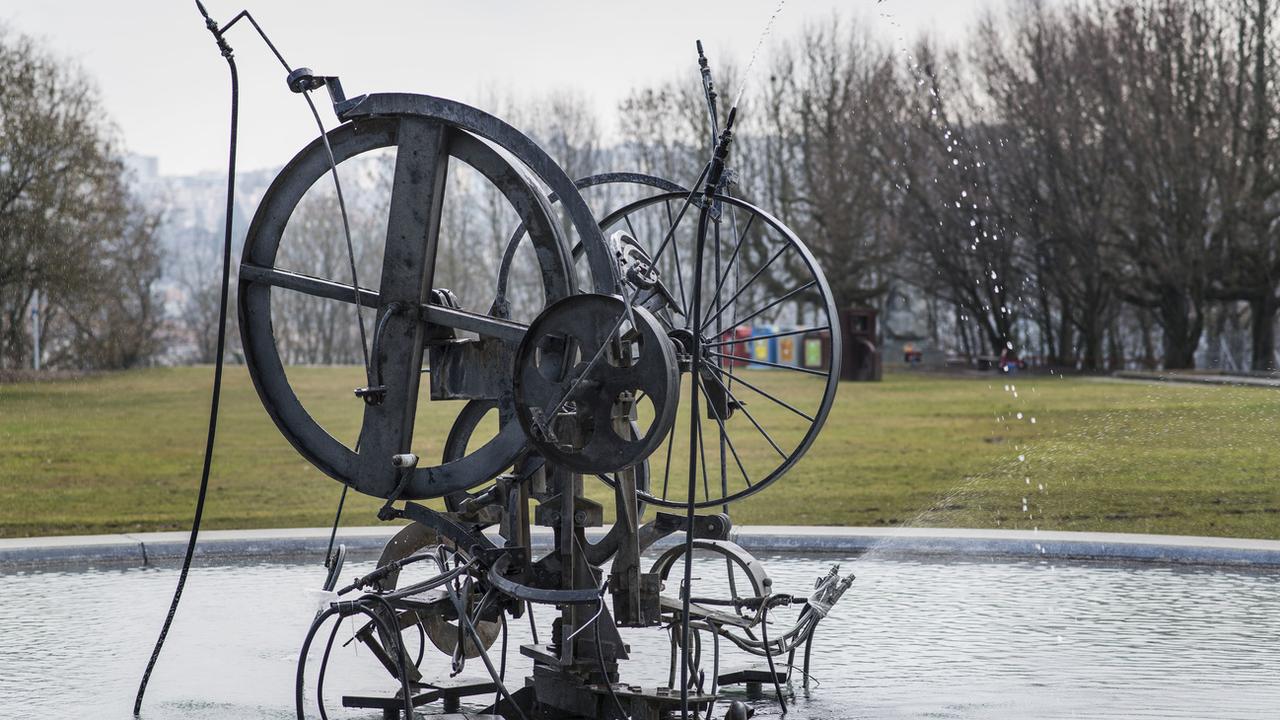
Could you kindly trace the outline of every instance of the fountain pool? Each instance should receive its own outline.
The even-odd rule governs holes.
[[[761,555],[778,591],[802,595],[834,561],[859,578],[819,628],[812,668],[816,681],[805,691],[796,672],[789,718],[1203,718],[1271,718],[1280,704],[1280,572],[1034,560],[990,562],[901,560],[873,555],[864,557]],[[9,571],[0,583],[0,717],[33,717],[71,712],[101,718],[129,718],[133,694],[175,579],[174,567],[99,567],[69,570]],[[323,568],[313,561],[198,565],[153,680],[144,713],[145,718],[291,718],[296,657],[314,607],[307,591],[323,582]],[[342,692],[394,690],[395,686],[364,650],[336,649],[325,692],[331,717],[378,718],[378,711],[342,709]],[[627,681],[663,684],[667,673],[663,663],[634,660],[622,665]],[[666,658],[663,633],[625,633],[637,658]],[[751,699],[739,688],[728,693],[757,705],[757,718],[778,716],[772,697]],[[509,672],[515,679],[527,672],[528,661],[512,650]],[[344,578],[373,568],[369,558],[347,564]],[[512,623],[511,643],[528,641],[528,625]],[[725,668],[748,663],[748,657],[725,650]],[[484,678],[481,663],[472,662],[463,675]],[[435,654],[442,676],[448,672],[448,658]]]

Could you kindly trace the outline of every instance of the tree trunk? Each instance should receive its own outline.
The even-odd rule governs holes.
[[[1195,367],[1195,355],[1203,330],[1203,315],[1184,294],[1174,287],[1165,290],[1159,309],[1159,319],[1163,331],[1164,361],[1164,369],[1191,369]]]
[[[1270,371],[1275,369],[1275,316],[1280,307],[1280,302],[1269,291],[1265,296],[1250,300],[1251,344],[1251,369],[1257,371]]]
[[[1082,369],[1089,372],[1095,372],[1103,369],[1104,340],[1105,328],[1102,318],[1095,315],[1088,315],[1080,328],[1080,338],[1083,348]]]
[[[1074,339],[1074,333],[1070,319],[1072,309],[1065,299],[1062,303],[1061,314],[1059,321],[1058,344],[1058,364],[1065,367],[1076,368],[1077,352]]]
[[[975,360],[976,356],[973,350],[973,346],[970,340],[967,324],[963,318],[963,312],[958,304],[955,308],[957,330],[960,338],[965,356],[967,361],[971,362]]]
[[[1124,346],[1121,333],[1119,319],[1114,313],[1109,325],[1108,334],[1109,356],[1107,365],[1109,370],[1114,371],[1124,369],[1126,363]]]

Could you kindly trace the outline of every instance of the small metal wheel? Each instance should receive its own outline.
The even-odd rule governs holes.
[[[573,245],[548,207],[545,192],[556,192],[568,226],[586,250],[593,290],[610,295],[621,291],[614,260],[591,213],[568,177],[527,137],[492,116],[458,103],[416,94],[368,95],[342,113],[346,123],[327,134],[337,163],[383,148],[396,149],[378,291],[353,287],[349,281],[303,275],[278,267],[277,256],[286,227],[296,219],[303,194],[330,170],[326,147],[319,139],[304,149],[286,166],[264,196],[247,234],[239,277],[240,324],[246,363],[261,400],[283,434],[306,459],[334,478],[372,497],[414,499],[440,497],[485,482],[506,469],[527,446],[518,424],[503,422],[495,438],[457,460],[431,466],[393,467],[392,458],[410,453],[425,357],[429,358],[432,400],[491,400],[508,418],[513,411],[510,387],[510,361],[527,328],[502,316],[459,307],[434,281],[441,216],[448,201],[444,189],[450,158],[471,167],[502,196],[528,230],[541,280],[540,306],[577,293],[579,284],[567,249]],[[303,405],[288,378],[272,319],[272,295],[279,292],[293,292],[376,309],[360,435],[351,447],[329,434]]]
[[[614,211],[599,223],[617,251],[619,238],[642,249],[642,258],[656,270],[656,285],[643,291],[623,266],[623,276],[640,303],[654,312],[674,342],[682,370],[681,413],[662,448],[649,458],[654,471],[645,501],[663,507],[715,508],[758,492],[790,470],[811,446],[825,422],[837,390],[841,352],[836,307],[824,275],[808,248],[782,222],[749,202],[718,194],[710,205],[699,289],[695,254],[699,207],[686,203],[689,193],[671,192],[645,198]],[[689,372],[695,335],[701,350],[698,377]],[[699,416],[691,419],[688,408],[693,390],[699,394]],[[692,459],[697,487],[690,494],[687,476]],[[693,308],[694,289],[700,290],[701,302]]]
[[[586,293],[562,300],[549,307],[533,322],[516,355],[514,388],[516,415],[530,442],[547,460],[582,473],[597,474],[617,472],[643,463],[667,434],[675,417],[679,384],[674,351],[662,324],[642,306],[629,309],[621,298]],[[644,400],[653,409],[637,432],[635,407]]]
[[[433,530],[417,523],[411,523],[400,530],[387,544],[377,562],[379,568],[432,548],[443,546],[446,550],[444,554],[464,562],[466,558],[446,539],[441,537]],[[460,633],[456,619],[448,619],[440,613],[423,609],[403,610],[396,618],[401,632],[416,627],[423,637],[444,654],[451,656],[457,653]],[[466,637],[461,650],[462,658],[471,659],[479,656],[481,647],[486,650],[492,646],[498,637],[505,619],[504,613],[498,613],[497,620],[477,619],[475,626],[481,645],[477,646],[473,638]],[[380,590],[386,592],[395,591],[405,570],[397,569],[387,574],[379,583]],[[442,571],[434,563],[422,563],[428,570],[428,577]],[[472,604],[479,600],[479,595],[473,593],[474,597],[467,599]],[[421,667],[421,653],[414,665]],[[418,566],[409,566],[416,570]]]

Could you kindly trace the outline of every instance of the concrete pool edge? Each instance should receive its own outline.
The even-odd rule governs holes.
[[[944,556],[960,559],[1027,558],[1123,561],[1265,568],[1280,568],[1280,541],[1274,540],[1112,533],[978,529],[841,527],[826,526],[743,526],[734,528],[730,538],[751,552],[787,552],[864,554],[872,550],[885,557]],[[0,539],[0,568],[34,568],[71,564],[100,563],[148,564],[178,560],[185,554],[187,532],[161,532],[106,535]],[[203,531],[196,552],[201,559],[305,556],[324,553],[329,537],[329,528]],[[398,526],[341,528],[337,540],[354,552],[370,553],[379,550]],[[551,535],[547,528],[535,528],[534,545],[548,546]],[[676,538],[668,538],[658,546],[674,545]],[[602,534],[598,529],[588,537]]]

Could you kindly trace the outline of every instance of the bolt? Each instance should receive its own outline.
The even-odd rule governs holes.
[[[412,453],[405,453],[393,455],[391,460],[393,467],[400,468],[415,468],[419,459],[417,455]]]

